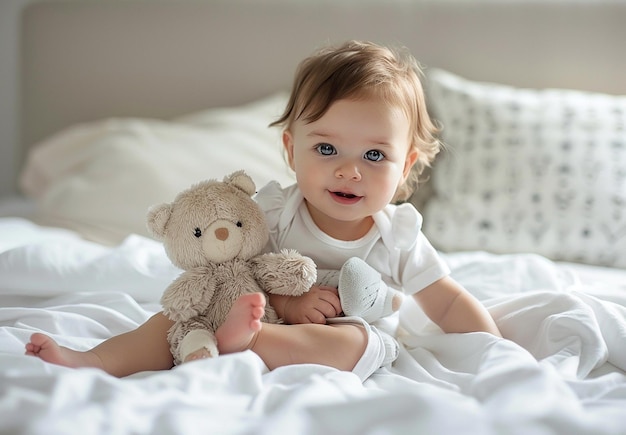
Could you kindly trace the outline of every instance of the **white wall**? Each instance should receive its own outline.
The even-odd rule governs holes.
[[[19,111],[19,71],[20,15],[24,6],[38,0],[0,0],[0,197],[17,193],[17,179],[19,172],[20,126]],[[526,1],[524,0],[493,0],[497,1]],[[543,0],[547,1],[575,1],[573,0]],[[575,0],[579,1],[592,2],[595,0]],[[102,0],[83,0],[87,1],[104,1]],[[614,0],[622,3],[626,0]],[[303,1],[319,1],[317,0],[299,0]]]
[[[16,178],[19,170],[18,166],[19,120],[19,66],[18,55],[19,45],[20,13],[23,6],[33,0],[1,0],[0,5],[0,196],[5,196],[16,192]]]

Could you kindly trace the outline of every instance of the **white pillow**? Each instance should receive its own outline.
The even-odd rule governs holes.
[[[522,89],[495,84],[474,82],[441,70],[433,70],[428,73],[429,104],[435,118],[443,125],[442,138],[447,147],[434,167],[431,181],[434,194],[424,209],[424,232],[438,249],[445,251],[483,250],[499,253],[535,252],[552,259],[626,268],[626,97],[557,89],[540,90]]]
[[[77,231],[86,238],[106,244],[116,244],[132,233],[148,236],[145,226],[146,212],[152,204],[172,201],[178,192],[201,180],[213,178],[222,179],[225,175],[240,169],[246,169],[259,188],[271,180],[276,180],[287,186],[295,181],[283,157],[279,130],[268,128],[268,124],[280,115],[287,100],[287,94],[280,93],[248,105],[234,108],[208,110],[170,122],[151,119],[108,119],[71,127],[43,141],[30,152],[20,180],[22,190],[37,201],[39,214],[37,222],[46,225],[59,226]]]

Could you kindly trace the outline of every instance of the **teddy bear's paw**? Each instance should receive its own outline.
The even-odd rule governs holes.
[[[178,348],[179,361],[186,362],[193,360],[215,357],[219,355],[216,341],[214,335],[211,331],[203,329],[195,329],[188,332],[181,341]]]
[[[303,291],[307,291],[315,282],[317,278],[317,266],[311,258],[301,255],[296,250],[284,249],[280,251],[279,257],[282,257],[281,270],[285,271],[294,278],[294,285],[303,287]]]
[[[293,250],[284,249],[277,253],[268,253],[257,256],[252,260],[255,265],[255,277],[261,288],[269,293],[276,294],[294,296],[298,296],[308,291],[315,282],[317,274],[316,266],[311,258],[300,255],[297,251]]]
[[[218,355],[214,355],[207,349],[205,348],[201,348],[187,355],[183,362],[184,363],[196,360],[216,357]]]

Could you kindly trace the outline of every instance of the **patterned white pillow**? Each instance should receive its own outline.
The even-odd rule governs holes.
[[[626,97],[557,89],[535,90],[471,81],[441,70],[431,70],[428,75],[429,103],[435,117],[443,127],[442,138],[447,147],[435,164],[431,181],[434,194],[424,208],[424,232],[438,249],[445,251],[482,250],[498,253],[534,252],[552,259],[626,268]]]

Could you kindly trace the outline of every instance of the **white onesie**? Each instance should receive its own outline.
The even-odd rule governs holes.
[[[389,205],[373,216],[375,224],[365,237],[354,241],[343,241],[332,238],[320,230],[312,220],[301,193],[296,184],[283,189],[277,182],[270,182],[259,191],[255,197],[260,206],[264,210],[270,231],[270,239],[266,250],[275,252],[285,248],[294,249],[314,260],[318,268],[338,270],[350,257],[359,257],[379,272],[387,285],[410,295],[414,294],[451,272],[421,231],[422,217],[411,204]],[[377,348],[380,355],[380,347],[371,343],[355,369],[363,365],[368,366],[355,371],[363,380],[381,365],[382,361],[367,354],[370,347]],[[381,336],[374,325],[371,329],[366,327],[371,341],[372,331]],[[359,318],[355,323],[366,324]],[[366,360],[373,364],[360,364]],[[342,318],[341,323],[352,318]]]

